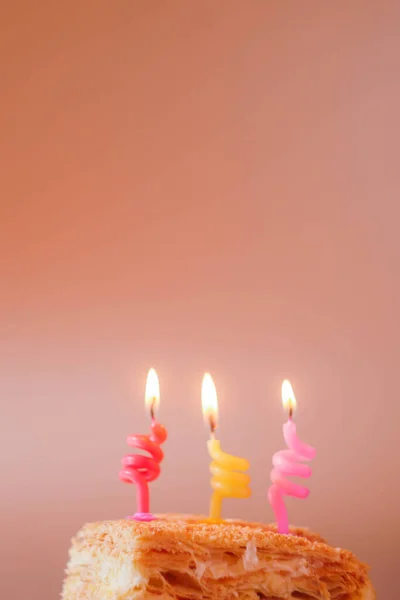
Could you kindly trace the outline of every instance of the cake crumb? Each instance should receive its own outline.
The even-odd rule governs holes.
[[[247,542],[245,553],[243,555],[243,563],[245,570],[250,571],[256,569],[258,565],[259,561],[258,557],[256,544],[253,538]]]
[[[203,562],[200,562],[196,564],[196,568],[195,573],[196,571],[196,577],[200,580],[202,577],[207,567],[207,564]]]

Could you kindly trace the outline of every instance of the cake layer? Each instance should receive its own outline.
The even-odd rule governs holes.
[[[79,532],[72,543],[62,596],[63,600],[250,600],[276,600],[280,599],[315,600],[375,600],[375,594],[369,580],[367,567],[356,559],[351,552],[329,546],[319,536],[301,528],[292,529],[291,535],[279,535],[273,526],[235,521],[227,521],[221,524],[212,524],[201,518],[176,515],[159,515],[158,520],[147,522],[121,520],[88,524]]]

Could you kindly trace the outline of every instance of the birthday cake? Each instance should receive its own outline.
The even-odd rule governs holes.
[[[149,455],[129,454],[122,458],[121,481],[136,485],[138,512],[126,519],[89,524],[81,529],[72,542],[62,595],[63,600],[296,600],[375,600],[376,596],[368,576],[368,569],[351,552],[330,546],[320,537],[303,528],[290,528],[284,496],[307,498],[308,488],[290,480],[290,476],[305,478],[311,476],[311,468],[303,462],[312,460],[316,450],[299,439],[292,417],[296,399],[289,381],[283,381],[282,398],[288,409],[289,419],[282,428],[287,447],[274,455],[268,496],[277,520],[277,526],[222,519],[222,498],[248,498],[251,494],[248,460],[222,452],[219,440],[215,438],[218,409],[215,385],[210,375],[206,374],[203,380],[202,395],[203,412],[210,427],[209,453],[212,460],[210,465],[212,494],[208,518],[180,515],[151,515],[150,510],[149,483],[159,476],[163,453],[160,447],[167,438],[167,430],[156,421],[155,409],[159,399],[159,386],[156,372],[151,369],[146,386],[146,398],[149,402],[152,434],[127,436],[128,445]]]
[[[296,599],[303,600],[375,600],[376,596],[368,576],[368,569],[349,551],[331,547],[319,536],[301,528],[290,528],[290,535],[278,534],[275,526],[233,521],[213,524],[201,518],[173,515],[159,515],[157,520],[146,522],[131,520],[119,520],[88,524],[77,535],[72,543],[62,596],[63,600],[260,600]]]

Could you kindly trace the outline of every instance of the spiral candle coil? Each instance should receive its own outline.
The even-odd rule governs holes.
[[[296,431],[296,427],[291,419],[283,426],[284,437],[288,448],[274,454],[272,459],[273,467],[270,476],[272,485],[269,489],[268,494],[269,500],[275,512],[278,525],[278,529],[280,533],[288,533],[289,527],[287,513],[284,501],[284,496],[290,496],[303,499],[307,498],[309,494],[308,488],[303,485],[297,484],[286,478],[289,476],[296,476],[302,478],[309,478],[311,475],[311,468],[299,461],[307,461],[313,459],[315,455],[315,449],[301,441],[297,436]]]
[[[212,520],[219,520],[221,511],[221,506],[222,498],[226,497],[237,498],[246,498],[251,495],[250,482],[250,477],[245,471],[249,469],[249,464],[247,460],[227,454],[221,450],[219,441],[213,439],[208,442],[210,455],[213,460],[210,465],[210,470],[212,474],[211,485],[214,491],[211,502],[210,516]]]
[[[167,435],[166,430],[160,425],[153,421],[152,426],[152,433],[149,435],[131,435],[127,437],[127,444],[132,447],[147,452],[150,456],[130,454],[125,455],[121,462],[123,467],[119,473],[119,477],[122,482],[129,483],[135,483],[138,491],[137,497],[138,511],[134,518],[147,517],[152,517],[149,513],[149,500],[148,483],[156,479],[160,472],[160,464],[164,456],[160,446],[166,439]]]

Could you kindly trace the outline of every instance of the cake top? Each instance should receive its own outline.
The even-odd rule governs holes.
[[[210,522],[207,517],[203,516],[175,514],[157,514],[155,520],[149,521],[137,521],[133,519],[113,520],[85,524],[81,531],[82,535],[104,535],[108,531],[113,531],[113,536],[117,535],[131,540],[133,546],[139,546],[147,540],[156,541],[170,537],[177,541],[190,541],[194,543],[213,545],[223,548],[238,548],[246,545],[250,540],[254,541],[259,548],[276,548],[290,552],[295,548],[315,550],[315,542],[332,551],[332,555],[336,558],[339,550],[331,548],[320,535],[312,532],[304,527],[290,527],[290,535],[278,534],[276,524],[265,524],[234,519],[227,519],[219,523]],[[340,551],[352,556],[350,552],[340,549]]]

